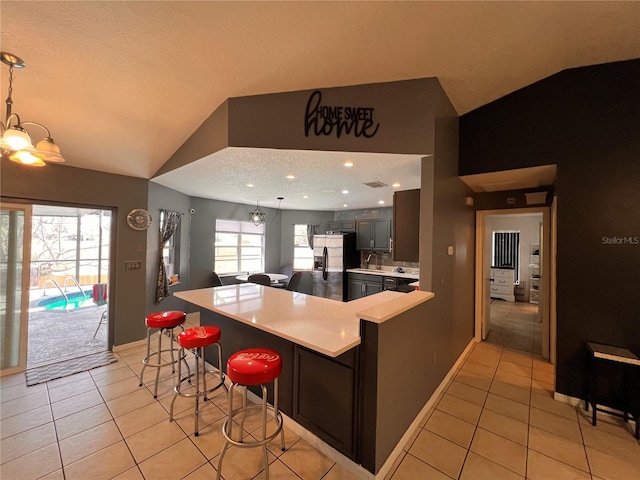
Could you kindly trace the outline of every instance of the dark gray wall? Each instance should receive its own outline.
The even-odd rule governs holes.
[[[115,224],[111,226],[115,233],[115,245],[112,245],[112,251],[115,255],[110,274],[109,306],[110,310],[110,338],[114,345],[121,345],[144,338],[145,331],[146,263],[147,231],[134,231],[126,225],[126,215],[135,208],[147,209],[148,195],[148,181],[144,179],[104,173],[62,165],[48,165],[42,168],[29,168],[3,159],[0,187],[4,201],[22,200],[28,203],[44,203],[77,205],[107,209],[114,209]],[[142,270],[124,270],[125,261],[141,261]]]
[[[254,206],[195,197],[191,197],[191,208],[196,210],[191,216],[191,232],[190,243],[191,247],[190,262],[191,266],[189,288],[193,289],[211,287],[211,272],[215,269],[214,260],[214,247],[216,219],[229,219],[245,221],[249,221],[249,213]],[[261,207],[266,214],[267,224],[265,230],[265,270],[271,272],[277,272],[281,264],[280,254],[281,250],[282,210],[276,217],[276,209],[265,208]]]
[[[582,397],[586,366],[585,342],[593,341],[627,347],[640,354],[640,244],[634,242],[640,235],[640,68],[640,59],[564,71],[462,116],[460,126],[460,174],[464,175],[550,164],[557,164],[557,346],[556,391],[574,397]],[[603,238],[623,238],[620,244],[606,243]]]
[[[471,190],[457,176],[458,152],[458,116],[443,92],[434,99],[435,130],[433,134],[435,149],[433,156],[424,160],[422,166],[420,258],[420,289],[434,291],[435,297],[411,312],[380,325],[378,362],[376,472],[380,468],[402,435],[459,357],[473,336],[474,296],[474,267],[475,212],[464,203]],[[447,255],[447,246],[454,246],[454,255]],[[416,356],[416,360],[407,359],[407,351]]]
[[[175,211],[183,213],[178,230],[179,239],[176,243],[180,250],[176,252],[179,258],[179,271],[180,283],[169,288],[171,293],[189,289],[189,253],[190,231],[190,197],[174,190],[149,181],[149,194],[148,209],[154,221],[147,238],[147,265],[146,272],[147,282],[146,286],[147,290],[145,312],[149,314],[158,311],[176,310],[187,311],[195,311],[190,304],[171,295],[162,300],[157,304],[155,300],[156,284],[159,262],[159,229],[160,209]]]
[[[328,135],[305,134],[305,115],[308,100],[315,90],[307,90],[229,99],[229,145],[246,147],[332,151],[349,151],[418,154],[425,154],[433,151],[432,137],[423,134],[427,130],[433,130],[434,117],[429,107],[433,92],[441,89],[437,78],[424,78],[413,80],[320,89],[322,96],[321,105],[336,107],[360,107],[373,109],[373,124],[380,124],[377,133],[370,138],[343,133],[338,137],[335,129]]]
[[[281,212],[282,218],[281,247],[280,257],[282,265],[289,264],[293,264],[294,242],[294,224],[305,224],[318,225],[318,233],[324,233],[328,228],[329,221],[333,220],[334,215],[334,211],[311,211],[290,210]]]
[[[154,175],[155,177],[168,172],[218,151],[229,146],[228,137],[228,101],[224,101],[201,125]]]

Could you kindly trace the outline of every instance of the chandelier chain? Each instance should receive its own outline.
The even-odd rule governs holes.
[[[12,99],[12,94],[13,88],[12,90],[13,78],[13,73],[14,67],[12,63],[10,66],[9,64],[9,79],[8,96],[6,100],[7,109],[6,114],[6,120],[8,121],[9,118],[12,112],[11,113],[12,108],[11,107],[13,102]]]

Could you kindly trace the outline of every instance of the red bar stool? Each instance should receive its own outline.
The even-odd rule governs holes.
[[[175,364],[181,360],[180,356],[176,359],[174,353],[175,349],[173,332],[174,328],[179,327],[184,331],[183,325],[186,319],[186,312],[176,311],[165,311],[163,312],[157,312],[146,316],[145,323],[147,327],[146,344],[146,355],[142,362],[143,366],[140,376],[140,381],[139,386],[143,386],[143,376],[146,368],[151,367],[156,368],[156,374],[154,390],[154,398],[157,398],[157,392],[160,370],[161,367],[172,366],[172,373],[175,373]],[[153,329],[159,329],[157,351],[151,351],[151,337]],[[163,334],[167,334],[170,338],[170,347],[162,349],[162,340]],[[170,351],[170,360],[163,361],[162,354]],[[155,356],[155,363],[151,358]]]
[[[231,445],[245,448],[262,447],[264,452],[265,480],[269,479],[269,469],[267,445],[270,441],[280,434],[281,438],[281,450],[285,451],[285,445],[282,416],[278,408],[278,378],[282,369],[282,358],[278,352],[262,348],[251,348],[234,353],[227,362],[227,375],[232,383],[228,391],[228,419],[223,423],[222,432],[225,438],[225,442],[219,458],[216,479],[220,479],[224,455]],[[256,440],[244,441],[244,423],[249,409],[260,408],[262,415],[262,436]],[[260,385],[262,392],[262,403],[247,407],[247,386]],[[233,391],[237,385],[242,387],[243,394],[242,407],[235,412],[233,408]],[[232,439],[233,418],[239,413],[243,415],[240,421],[240,431],[239,440]],[[267,405],[267,392],[265,383],[274,382],[274,406]],[[276,430],[267,436],[267,411],[272,415],[276,423]]]
[[[222,353],[219,341],[221,334],[220,328],[213,326],[200,326],[188,329],[179,334],[178,341],[180,348],[180,356],[186,355],[185,350],[190,350],[195,356],[195,372],[192,374],[187,363],[188,374],[183,378],[181,372],[181,362],[178,366],[178,381],[174,389],[174,395],[170,408],[170,421],[173,421],[174,402],[178,396],[189,397],[195,397],[195,418],[194,435],[199,436],[198,422],[199,410],[199,400],[201,395],[206,402],[208,394],[223,386],[226,390],[225,378],[222,368]],[[204,348],[211,345],[217,346],[219,370],[206,370]],[[207,373],[219,374],[219,383],[208,389],[206,378]],[[182,389],[186,381],[195,391],[187,392]]]

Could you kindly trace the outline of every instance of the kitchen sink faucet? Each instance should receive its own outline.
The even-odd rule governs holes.
[[[379,264],[378,263],[378,259],[377,254],[376,254],[373,252],[371,252],[368,256],[366,260],[367,264],[371,263],[370,262],[371,257],[374,256],[376,261],[375,262],[375,268],[376,270],[380,270],[381,268]]]

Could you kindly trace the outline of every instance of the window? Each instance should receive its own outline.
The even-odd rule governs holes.
[[[296,224],[294,227],[294,251],[293,270],[311,270],[313,265],[313,251],[309,246],[307,234],[307,224]]]
[[[519,280],[519,231],[493,231],[493,246],[492,267],[501,268],[513,268],[515,274],[514,278],[517,283]]]
[[[215,252],[214,270],[219,274],[247,272],[255,273],[264,271],[264,236],[265,224],[256,225],[250,222],[216,219],[215,242],[214,246]]]

